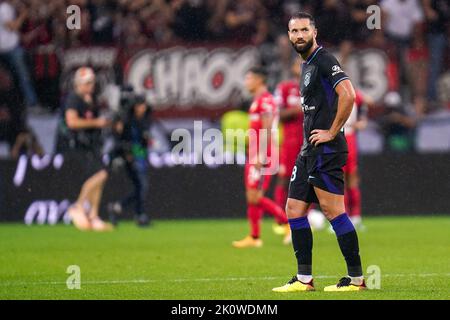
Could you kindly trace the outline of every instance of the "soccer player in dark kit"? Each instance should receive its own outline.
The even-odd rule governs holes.
[[[343,170],[347,157],[347,145],[342,128],[350,115],[355,98],[355,92],[348,76],[344,73],[335,57],[316,43],[317,31],[313,17],[307,13],[300,13],[293,16],[288,23],[288,34],[293,47],[303,57],[302,73],[300,81],[301,102],[304,113],[304,123],[303,128],[304,142],[291,176],[286,211],[292,234],[292,242],[298,266],[298,272],[286,285],[272,289],[277,292],[314,291],[312,271],[312,255],[313,239],[311,229],[307,219],[307,212],[311,203],[319,203],[323,212],[331,224],[336,234],[339,245],[347,265],[348,275],[340,279],[336,285],[325,287],[324,291],[358,291],[366,288],[363,276],[357,234],[354,227],[345,211]]]

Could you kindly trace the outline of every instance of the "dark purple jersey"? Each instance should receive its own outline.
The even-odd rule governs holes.
[[[338,97],[335,88],[339,82],[349,78],[344,72],[336,58],[320,46],[314,51],[302,65],[302,74],[300,82],[301,102],[304,113],[303,136],[304,137],[301,155],[306,156],[333,153],[347,152],[347,146],[343,131],[339,132],[337,136],[331,141],[320,144],[316,147],[309,142],[309,138],[313,129],[321,129],[326,130],[330,129],[337,113]]]

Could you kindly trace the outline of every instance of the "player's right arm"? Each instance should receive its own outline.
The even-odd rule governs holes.
[[[65,112],[65,120],[68,128],[72,130],[94,129],[105,128],[108,124],[108,120],[104,118],[98,117],[100,118],[87,119],[79,117],[79,116],[76,110],[69,107]]]

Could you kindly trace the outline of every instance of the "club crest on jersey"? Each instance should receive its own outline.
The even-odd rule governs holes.
[[[310,82],[311,74],[310,72],[309,72],[305,74],[304,83],[305,87],[307,87],[308,86]]]

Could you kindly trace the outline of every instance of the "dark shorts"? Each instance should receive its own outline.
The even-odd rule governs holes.
[[[89,177],[97,173],[102,170],[106,170],[109,174],[110,173],[112,168],[111,163],[111,161],[105,163],[101,154],[94,153],[88,152],[89,153],[85,153],[86,159],[86,164],[87,172],[89,173]]]
[[[73,149],[63,153],[64,157],[75,159],[83,164],[81,167],[83,171],[79,173],[86,179],[97,173],[102,170],[106,170],[109,174],[112,170],[111,161],[107,162],[103,161],[103,155],[99,152],[91,151],[80,149]]]
[[[292,174],[289,187],[289,192],[288,197],[310,203],[318,203],[318,199],[314,190],[314,186],[328,192],[341,195],[344,195],[344,180],[342,167],[346,164],[347,158],[347,153],[331,153],[314,156],[298,156]]]

